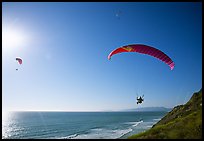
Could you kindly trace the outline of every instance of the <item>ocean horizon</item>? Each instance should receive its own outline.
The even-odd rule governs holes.
[[[15,111],[7,114],[7,116],[2,119],[2,139],[113,139],[126,138],[131,135],[145,131],[149,129],[163,117],[168,113],[165,111],[151,111],[145,112],[121,111],[91,112],[65,112],[57,111],[53,112],[49,111]]]

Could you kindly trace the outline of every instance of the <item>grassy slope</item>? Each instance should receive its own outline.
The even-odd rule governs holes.
[[[184,105],[177,106],[156,124],[150,129],[144,132],[129,137],[129,139],[201,139],[202,137],[202,88],[198,93],[194,93],[190,100]]]

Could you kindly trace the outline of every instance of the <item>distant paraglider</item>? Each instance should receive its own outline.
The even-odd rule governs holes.
[[[20,64],[22,64],[22,59],[18,57],[16,57],[17,62]]]
[[[21,65],[23,61],[22,60],[21,58],[17,57],[16,56],[16,61],[19,62],[17,63]],[[16,67],[16,72],[18,70]]]
[[[133,45],[128,45],[120,47],[114,50],[108,55],[108,59],[110,60],[113,55],[124,52],[135,52],[143,54],[146,54],[154,57],[162,61],[167,64],[170,68],[172,71],[175,65],[171,58],[166,55],[166,54],[159,50],[153,47],[147,46],[148,45],[136,44],[131,44]]]
[[[119,19],[120,19],[121,13],[123,13],[119,10],[116,14],[115,16]]]

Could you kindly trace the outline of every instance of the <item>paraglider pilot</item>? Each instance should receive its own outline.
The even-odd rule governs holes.
[[[143,96],[144,98],[144,94],[141,98],[141,96],[138,98],[137,96],[137,104],[142,103],[144,100]]]

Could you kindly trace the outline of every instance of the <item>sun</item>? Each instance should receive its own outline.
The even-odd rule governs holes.
[[[3,28],[2,31],[2,46],[4,50],[11,50],[11,49],[13,50],[15,48],[20,47],[26,44],[28,40],[27,41],[27,37],[26,37],[24,32],[19,29],[15,28],[17,29],[13,28]]]

